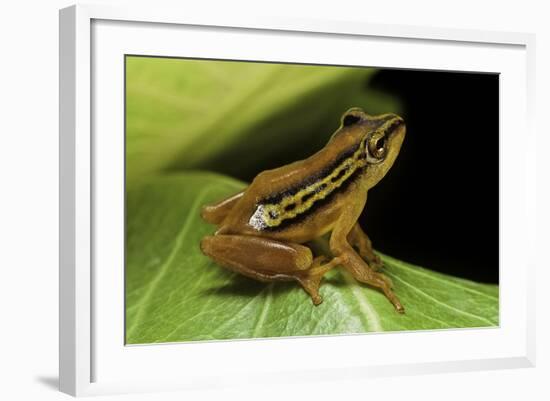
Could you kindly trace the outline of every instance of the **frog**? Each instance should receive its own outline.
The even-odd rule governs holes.
[[[200,247],[202,253],[224,268],[261,282],[296,281],[309,295],[314,305],[321,305],[320,284],[324,275],[337,266],[346,270],[357,281],[380,290],[399,313],[404,313],[404,308],[394,292],[391,279],[380,271],[383,266],[381,259],[373,250],[372,242],[358,222],[367,201],[367,194],[388,172],[396,160],[405,137],[406,127],[403,118],[393,113],[370,115],[361,108],[353,107],[342,114],[339,125],[324,147],[305,159],[259,173],[245,189],[215,203],[204,205],[201,209],[201,218],[218,228],[213,234],[202,237]],[[314,255],[310,243],[320,238],[327,238],[331,255]]]

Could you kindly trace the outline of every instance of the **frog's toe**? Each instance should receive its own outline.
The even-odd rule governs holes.
[[[323,301],[319,293],[319,289],[321,278],[322,280],[322,275],[312,275],[308,272],[304,272],[306,274],[300,273],[295,274],[295,279],[301,284],[304,289],[310,296],[314,305],[318,305]]]
[[[312,301],[315,306],[316,306],[320,305],[323,301],[321,296],[317,295],[318,296],[312,296]]]
[[[376,271],[380,271],[384,266],[384,263],[378,255],[376,255],[374,259],[373,257],[372,259],[367,261],[369,265],[372,269]]]

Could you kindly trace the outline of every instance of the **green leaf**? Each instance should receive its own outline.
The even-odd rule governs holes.
[[[368,84],[376,69],[364,68],[180,59],[127,56],[126,61],[126,151],[127,185],[133,186],[148,176],[163,170],[203,169],[241,177],[272,167],[271,163],[283,164],[307,156],[303,152],[322,147],[338,125],[341,114],[350,107],[359,106],[373,114],[400,111],[395,99],[369,88]]]
[[[321,289],[324,302],[316,307],[297,283],[260,283],[229,271],[217,265],[199,251],[201,237],[213,233],[215,227],[204,222],[198,214],[203,204],[220,200],[242,189],[245,184],[217,174],[194,172],[153,177],[143,185],[127,192],[126,339],[128,344],[247,338],[353,333],[363,332],[497,326],[499,322],[498,286],[477,283],[444,275],[382,255],[385,273],[393,280],[395,291],[407,310],[404,315],[399,314],[379,291],[355,282],[343,269],[335,269],[325,276]]]

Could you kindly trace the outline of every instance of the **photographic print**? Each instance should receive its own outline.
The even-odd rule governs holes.
[[[125,223],[125,344],[141,344],[444,329],[498,327],[499,321],[499,74],[198,59],[126,55],[125,60],[125,144],[126,178]]]

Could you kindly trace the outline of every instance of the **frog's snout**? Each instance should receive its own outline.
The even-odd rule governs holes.
[[[402,117],[392,113],[393,114],[388,114],[388,116],[381,122],[380,127],[384,127],[385,132],[386,131],[387,135],[392,135],[397,131],[403,128],[405,128],[405,123]]]
[[[388,120],[385,128],[386,134],[390,141],[400,141],[402,142],[406,132],[406,125],[404,119],[399,116],[393,114],[393,118]]]

